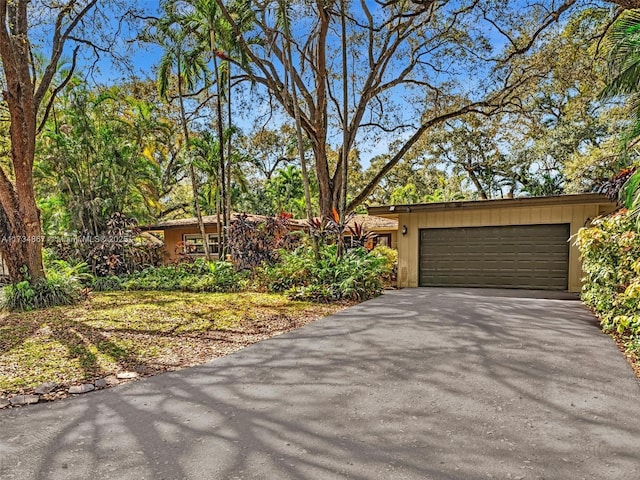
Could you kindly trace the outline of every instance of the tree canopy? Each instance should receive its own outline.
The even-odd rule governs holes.
[[[0,159],[0,249],[13,280],[42,278],[42,233],[103,232],[111,215],[119,211],[144,222],[189,215],[216,214],[228,226],[231,212],[278,213],[282,210],[302,216],[345,214],[367,203],[407,203],[590,191],[605,178],[636,161],[635,148],[620,149],[620,137],[633,147],[637,132],[637,53],[633,43],[637,14],[638,2],[510,2],[505,0],[407,1],[178,0],[161,2],[160,9],[136,8],[122,1],[69,0],[53,4],[23,0],[0,0],[0,59],[2,63],[2,155]],[[114,60],[123,67],[117,75],[107,73]],[[137,63],[142,79],[127,67]]]

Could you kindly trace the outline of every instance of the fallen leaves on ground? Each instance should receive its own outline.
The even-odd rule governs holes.
[[[232,353],[248,345],[295,329],[347,306],[294,302],[281,295],[257,293],[225,294],[200,294],[177,292],[112,292],[95,294],[81,305],[21,313],[0,313],[0,396],[30,393],[41,383],[52,382],[62,386],[89,381],[125,370],[138,371],[142,376],[204,363],[214,358]]]

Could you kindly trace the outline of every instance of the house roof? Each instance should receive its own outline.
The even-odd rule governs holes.
[[[169,220],[149,225],[141,226],[141,230],[146,231],[162,230],[174,228],[198,226],[198,222],[196,217],[191,217],[189,218]],[[217,215],[207,215],[202,217],[205,225],[217,225]],[[263,221],[268,218],[267,216],[251,214],[247,214],[248,219],[252,221]],[[289,222],[292,225],[301,227],[305,226],[305,221],[303,220],[290,219]],[[242,214],[231,214],[232,220]]]
[[[610,205],[614,203],[610,200],[605,195],[596,193],[587,193],[585,194],[573,194],[538,197],[527,197],[500,199],[465,201],[444,202],[420,204],[391,205],[383,206],[368,207],[368,214],[375,216],[382,216],[388,218],[397,218],[398,214],[429,211],[444,211],[452,209],[467,209],[521,207],[586,204],[601,204]]]
[[[357,214],[347,225],[353,227],[356,223],[371,231],[392,230],[397,230],[398,226],[397,220],[368,215]],[[165,229],[188,227],[197,227],[198,223],[195,217],[181,219],[169,220],[149,225],[141,226],[141,230],[146,231],[167,230]],[[309,227],[306,219],[289,219],[290,225],[304,228]],[[204,225],[217,225],[217,219],[216,215],[203,216]],[[262,221],[269,217],[263,215],[247,214],[248,220],[257,221]],[[238,216],[240,214],[232,214],[232,220]]]

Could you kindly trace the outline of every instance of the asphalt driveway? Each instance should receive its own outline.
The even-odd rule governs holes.
[[[301,479],[605,479],[640,478],[640,387],[610,337],[600,334],[594,317],[576,300],[525,298],[523,292],[457,289],[407,289],[393,292],[292,332],[263,342],[209,364],[46,405],[0,411],[0,477],[4,479]]]

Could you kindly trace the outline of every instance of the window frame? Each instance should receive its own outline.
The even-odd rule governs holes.
[[[198,233],[186,233],[182,235],[182,240],[184,245],[183,250],[184,254],[195,256],[204,256],[204,249],[202,246],[202,235]],[[219,256],[218,233],[207,233],[207,235],[209,254]],[[195,251],[190,251],[189,246],[196,246]],[[222,237],[224,240],[224,235]]]

